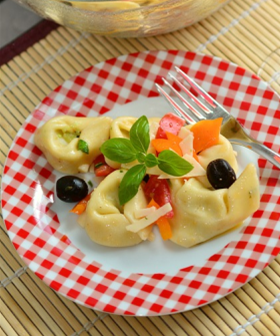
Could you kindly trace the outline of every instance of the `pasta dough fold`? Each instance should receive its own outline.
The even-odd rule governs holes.
[[[60,116],[51,119],[36,131],[34,141],[37,146],[43,153],[53,168],[63,173],[70,174],[74,174],[80,172],[87,172],[94,159],[101,153],[99,149],[102,144],[109,138],[110,126],[112,122],[112,119],[108,117],[95,117],[89,118],[66,116]],[[80,139],[85,141],[88,145],[89,153],[87,154],[78,149],[78,143]]]
[[[201,182],[194,178],[184,182],[181,180],[170,180],[171,184],[172,202],[175,216],[170,220],[172,227],[172,241],[177,244],[186,247],[190,247],[205,241],[226,231],[239,224],[259,208],[259,182],[254,164],[249,164],[245,169],[237,180],[233,183],[229,189],[211,190],[207,189]]]
[[[84,228],[91,239],[98,244],[113,247],[122,247],[136,245],[143,241],[142,239],[148,238],[152,228],[150,227],[140,234],[127,231],[125,227],[135,221],[135,211],[147,207],[147,201],[141,186],[135,196],[123,206],[120,205],[118,197],[118,189],[121,181],[126,171],[116,170],[104,179],[93,192],[89,202],[88,201],[86,212],[79,216],[78,222]]]

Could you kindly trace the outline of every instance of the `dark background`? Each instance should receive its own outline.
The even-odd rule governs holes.
[[[41,21],[42,19],[34,13],[25,8],[17,3],[11,0],[0,0],[0,49],[6,45],[11,42],[23,33],[27,31],[37,23]]]

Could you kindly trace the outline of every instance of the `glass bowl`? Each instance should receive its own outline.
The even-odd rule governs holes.
[[[82,1],[72,0],[13,0],[30,9],[44,18],[52,20],[61,25],[69,27],[79,31],[88,32],[95,34],[117,37],[141,37],[152,36],[171,32],[190,25],[208,16],[230,0],[136,0],[110,1],[106,0],[92,1],[86,0]]]

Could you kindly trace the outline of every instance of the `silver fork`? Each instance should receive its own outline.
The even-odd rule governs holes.
[[[191,88],[197,92],[199,99],[190,92],[187,87],[182,84],[173,74],[169,73],[170,78],[180,87],[180,92],[175,89],[165,78],[162,78],[164,82],[179,99],[184,104],[178,104],[161,86],[156,83],[157,90],[167,101],[171,106],[174,112],[179,116],[185,120],[187,124],[192,124],[203,119],[213,119],[222,117],[223,121],[221,129],[221,134],[224,136],[233,144],[241,145],[250,149],[269,161],[278,168],[280,169],[280,155],[263,144],[249,136],[237,120],[221,105],[215,100],[203,89],[178,67],[174,67],[181,77],[189,84]],[[185,97],[180,93],[182,92],[186,95]]]

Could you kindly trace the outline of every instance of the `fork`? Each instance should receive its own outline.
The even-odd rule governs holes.
[[[232,144],[240,145],[250,149],[269,161],[278,168],[280,169],[280,155],[260,142],[254,139],[249,135],[246,132],[237,120],[221,105],[215,100],[201,87],[196,83],[185,73],[179,68],[175,66],[177,72],[189,85],[198,95],[198,97],[194,96],[186,86],[171,73],[169,73],[170,78],[174,81],[180,89],[180,91],[176,90],[173,86],[167,79],[163,78],[162,79],[164,83],[179,99],[184,104],[178,104],[159,84],[155,84],[159,92],[167,101],[171,106],[173,110],[177,115],[185,120],[187,124],[192,124],[204,119],[214,119],[222,117],[223,119],[221,130],[221,134],[227,138]],[[184,97],[181,92],[185,94]]]

